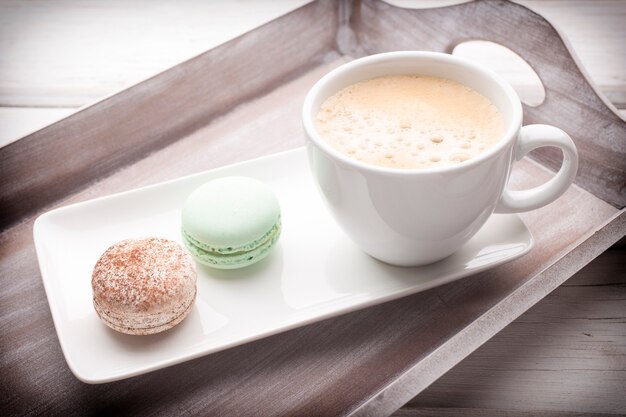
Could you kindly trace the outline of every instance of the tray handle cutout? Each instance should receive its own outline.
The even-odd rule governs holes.
[[[545,101],[536,107],[524,105],[524,124],[549,124],[561,128],[571,136],[579,150],[579,169],[575,183],[605,201],[618,208],[626,207],[626,123],[587,75],[567,41],[546,19],[528,8],[506,0],[480,0],[444,7],[424,9],[411,9],[395,6],[380,0],[343,0],[351,5],[341,9],[350,13],[349,18],[343,18],[353,33],[354,45],[342,44],[343,52],[358,56],[397,50],[427,50],[452,53],[456,46],[465,42],[478,40],[496,43],[506,47],[526,61],[537,74],[545,89]],[[561,167],[562,155],[558,149],[545,147],[532,153],[533,158],[554,171]]]

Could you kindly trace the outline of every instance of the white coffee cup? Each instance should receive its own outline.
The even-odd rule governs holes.
[[[552,202],[565,192],[575,177],[578,164],[577,150],[571,138],[560,129],[547,125],[530,125],[522,127],[522,108],[519,98],[510,85],[494,72],[461,58],[442,53],[413,51],[399,51],[368,56],[347,63],[331,71],[318,81],[307,94],[303,107],[303,123],[307,138],[307,150],[312,173],[327,204],[339,225],[362,250],[381,261],[400,266],[416,266],[438,261],[454,253],[482,227],[492,213],[512,213],[536,209]],[[349,157],[332,148],[316,131],[315,119],[322,103],[336,92],[352,84],[376,77],[400,74],[434,76],[449,79],[470,87],[490,100],[501,112],[506,126],[504,137],[495,145],[471,159],[450,167],[415,169],[398,169],[369,164]],[[563,163],[556,175],[547,182],[529,190],[513,191],[506,188],[512,164],[534,149],[546,146],[559,147],[563,153]]]

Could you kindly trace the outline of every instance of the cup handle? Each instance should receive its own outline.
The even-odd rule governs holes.
[[[563,153],[563,162],[561,167],[554,177],[542,185],[524,191],[512,191],[506,187],[495,210],[496,213],[513,213],[533,210],[553,202],[565,192],[571,184],[576,176],[578,165],[578,155],[575,145],[570,136],[560,129],[550,125],[536,124],[522,127],[514,155],[516,161],[520,160],[531,151],[539,147],[550,146],[560,148]]]

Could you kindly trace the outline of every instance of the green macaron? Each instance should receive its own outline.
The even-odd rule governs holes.
[[[241,268],[252,264],[266,257],[279,238],[281,230],[281,219],[280,208],[277,198],[270,188],[256,179],[245,177],[223,177],[210,181],[193,191],[185,201],[182,211],[182,234],[185,245],[197,261],[211,267],[223,269]]]

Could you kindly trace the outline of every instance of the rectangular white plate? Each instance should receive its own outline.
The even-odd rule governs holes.
[[[39,217],[34,225],[34,238],[42,276],[52,315],[63,352],[70,368],[77,378],[88,383],[101,383],[117,380],[155,370],[323,319],[425,290],[515,259],[531,249],[534,239],[517,215],[493,215],[477,235],[457,253],[439,263],[417,268],[394,267],[377,261],[361,252],[339,229],[323,204],[309,172],[305,149],[295,150],[53,210]],[[93,266],[107,247],[122,239],[159,236],[180,242],[180,210],[185,199],[194,189],[210,179],[229,175],[241,175],[254,177],[268,184],[277,194],[282,209],[283,231],[278,245],[266,259],[248,268],[227,271],[215,270],[198,265],[198,296],[192,312],[179,326],[160,334],[151,336],[130,336],[117,333],[101,323],[92,306],[91,275]]]

